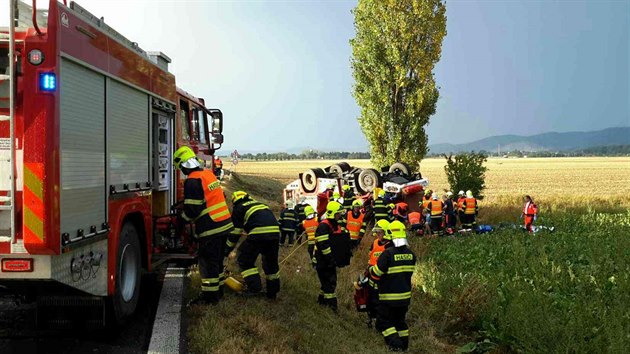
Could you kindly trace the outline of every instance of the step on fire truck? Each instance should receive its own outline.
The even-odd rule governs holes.
[[[142,268],[150,271],[155,262],[185,248],[171,223],[173,205],[182,198],[184,176],[172,169],[172,153],[181,145],[191,145],[201,159],[213,161],[212,155],[223,143],[221,110],[206,108],[205,102],[176,87],[175,76],[168,71],[169,58],[161,52],[146,52],[76,3],[50,1],[47,10],[41,11],[31,4],[10,0],[8,27],[0,29],[0,289],[38,302],[38,320],[55,322],[54,310],[69,304],[79,305],[94,304],[101,315],[97,320],[119,325],[134,312],[138,301]]]

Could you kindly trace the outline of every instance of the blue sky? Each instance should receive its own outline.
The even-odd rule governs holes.
[[[349,41],[354,35],[353,18],[350,12],[357,1],[157,1],[138,0],[116,1],[84,0],[79,3],[145,49],[163,51],[173,59],[171,70],[176,75],[178,85],[193,94],[205,98],[208,105],[222,109],[225,116],[225,149],[269,151],[307,147],[328,149],[367,150],[367,145],[356,120],[359,110],[351,94],[352,82]],[[628,1],[451,1],[447,1],[448,33],[443,45],[442,59],[434,71],[441,94],[437,111],[428,128],[430,143],[467,142],[498,134],[533,134],[550,131],[596,130],[608,127],[630,125],[629,62],[630,5]]]

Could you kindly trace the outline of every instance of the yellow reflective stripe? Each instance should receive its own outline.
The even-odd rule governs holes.
[[[382,300],[391,300],[389,301],[401,300],[410,299],[411,297],[411,292],[406,292],[404,293],[383,293],[379,294],[379,299]]]
[[[207,278],[201,279],[202,284],[207,284],[219,282],[219,278],[218,277],[216,278]]]
[[[219,218],[230,214],[229,210],[225,210],[216,214],[212,214],[215,218]]]
[[[212,292],[215,291],[219,291],[219,285],[213,286],[206,286],[202,285],[201,288],[202,291]]]
[[[262,227],[257,227],[248,232],[249,235],[259,234],[272,233],[277,233],[281,232],[279,226],[266,226]]]
[[[415,270],[415,266],[411,265],[407,265],[405,266],[398,266],[390,267],[387,272],[387,274],[391,274],[407,272],[412,272]]]
[[[220,202],[206,209],[210,212],[217,210],[223,207],[227,207],[227,203],[223,201],[224,202]]]
[[[244,220],[245,225],[246,224],[251,216],[251,215],[257,211],[264,210],[268,209],[268,207],[264,205],[257,205],[252,207],[246,212]]]
[[[231,232],[231,234],[240,236],[242,234],[243,230],[242,228],[234,228]]]
[[[329,236],[327,235],[323,235],[321,236],[316,236],[315,239],[317,242],[321,242],[327,240],[329,240]]]
[[[237,244],[234,242],[230,242],[232,241],[228,240],[227,239],[226,244],[228,247],[232,248]]]
[[[250,269],[243,271],[241,274],[243,277],[244,278],[254,275],[258,274],[258,269],[256,268],[250,268]]]
[[[322,249],[322,254],[327,255],[331,253],[331,248],[329,247],[327,248],[323,250]]]
[[[276,272],[278,273],[268,275],[265,277],[269,280],[276,280],[280,278],[280,272]]]
[[[309,245],[313,245],[316,243],[314,242],[316,241],[312,240],[309,239],[307,243]]]
[[[323,295],[324,299],[331,299],[336,298],[336,294],[334,293],[324,293]]]
[[[397,333],[396,329],[395,327],[391,327],[383,331],[382,332],[383,336],[386,337],[391,335]]]
[[[409,330],[401,330],[403,331],[398,331],[398,333],[400,337],[404,337],[409,336]]]
[[[223,233],[230,230],[234,227],[232,223],[231,222],[221,227],[206,231],[197,236],[202,237],[214,235]]]
[[[205,200],[203,199],[185,199],[184,202],[184,204],[193,205],[203,205],[205,204]]]
[[[378,276],[380,277],[381,276],[385,273],[379,269],[377,265],[375,265],[371,267],[373,273]]]
[[[192,218],[188,217],[185,212],[181,212],[183,213],[181,215],[183,219],[189,222],[192,221]]]

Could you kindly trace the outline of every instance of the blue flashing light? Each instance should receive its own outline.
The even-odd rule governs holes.
[[[39,78],[39,82],[40,90],[48,92],[55,91],[56,87],[56,75],[53,73],[40,73]]]

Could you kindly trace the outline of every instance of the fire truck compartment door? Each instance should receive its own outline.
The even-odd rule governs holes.
[[[109,184],[115,186],[118,191],[127,183],[132,189],[138,182],[143,188],[150,181],[149,172],[149,143],[150,131],[149,98],[147,94],[114,80],[108,80],[107,95],[107,124],[108,128],[107,135],[109,159]]]
[[[60,202],[60,232],[69,234],[71,240],[81,237],[80,229],[86,234],[90,233],[91,226],[96,226],[100,230],[102,223],[107,221],[106,209],[105,164],[105,76],[64,58],[61,62],[60,79],[60,175],[61,179]]]

